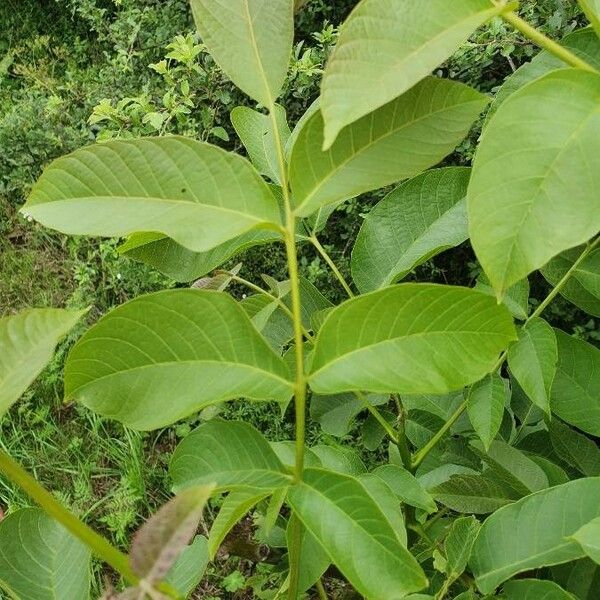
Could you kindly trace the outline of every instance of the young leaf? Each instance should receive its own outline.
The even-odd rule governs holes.
[[[411,0],[363,0],[351,14],[341,29],[339,41],[327,65],[322,84],[321,104],[325,120],[324,148],[329,148],[343,128],[411,89],[448,57],[483,23],[500,12],[501,7],[491,5],[487,0],[456,0],[450,4],[445,0],[429,0],[426,9]]]
[[[74,326],[86,311],[70,311],[58,309],[30,309],[16,315],[0,318],[0,416],[2,416],[23,393],[51,359],[56,345]]]
[[[150,430],[168,425],[209,405],[241,396],[258,400],[281,399],[292,394],[287,366],[270,348],[255,329],[241,307],[229,296],[221,292],[179,289],[155,293],[137,298],[111,311],[86,333],[71,350],[65,367],[65,395],[82,403],[100,414],[116,419],[132,428]]]
[[[208,549],[211,560],[214,558],[220,546],[227,535],[236,524],[258,503],[270,495],[270,490],[246,488],[230,492],[224,501],[217,516],[213,522],[210,532],[208,543]]]
[[[204,575],[209,559],[207,539],[199,534],[190,545],[186,547],[169,571],[164,580],[170,584],[186,598],[196,587]]]
[[[417,562],[400,542],[390,523],[362,483],[352,477],[319,469],[306,469],[304,481],[290,488],[288,499],[293,509],[308,531],[318,540],[332,561],[360,594],[382,600],[393,600],[409,593],[418,591],[427,586],[427,580]]]
[[[280,222],[279,206],[275,197],[248,161],[214,146],[187,138],[167,137],[112,141],[84,148],[51,163],[34,187],[22,211],[48,227],[70,234],[117,237],[139,232],[155,232],[164,234],[190,250],[204,252],[253,229],[275,228]]]
[[[204,43],[217,63],[236,85],[255,100],[265,106],[270,107],[279,94],[287,72],[293,39],[293,0],[229,0],[225,2],[218,0],[191,0],[192,11],[196,25]]]
[[[329,150],[323,152],[323,116],[318,110],[306,121],[293,146],[290,161],[290,177],[297,216],[306,217],[321,207],[335,204],[363,193],[411,177],[436,164],[454,149],[468,132],[472,124],[487,103],[487,98],[478,92],[460,83],[429,76],[405,94],[359,120],[343,132]]]
[[[252,230],[219,245],[205,252],[194,252],[182,246],[173,240],[161,234],[147,233],[134,233],[118,248],[119,254],[151,266],[171,278],[179,282],[189,282],[205,275],[231,258],[252,247],[272,242],[281,239],[281,235],[277,232],[266,230]]]
[[[499,354],[515,336],[512,320],[506,308],[497,304],[493,298],[467,288],[413,283],[397,285],[347,301],[330,313],[318,334],[309,383],[317,393],[335,393],[356,390],[366,390],[383,393],[399,392],[409,394],[444,393],[461,388],[480,379],[491,370]]]
[[[435,502],[429,493],[424,489],[419,481],[407,470],[397,465],[390,464],[380,466],[373,471],[373,474],[381,478],[390,488],[402,502],[421,509],[429,513],[435,512],[436,508]]]
[[[468,230],[465,199],[470,172],[469,168],[449,167],[429,171],[403,184],[390,193],[369,212],[362,225],[352,252],[352,276],[359,290],[365,292],[381,288],[405,277],[411,270],[443,251],[458,245],[468,239]]]
[[[198,527],[205,506],[214,488],[213,484],[187,488],[173,498],[148,519],[137,532],[133,540],[130,555],[130,561],[133,572],[140,578],[152,584],[159,582],[165,577],[194,536]]]
[[[583,310],[596,317],[600,317],[600,259],[600,249],[594,251],[587,256],[577,267],[573,268],[575,262],[585,248],[581,246],[562,253],[554,258],[541,269],[542,276],[555,287],[567,272],[571,271],[569,278],[559,291],[561,295]]]
[[[481,475],[460,474],[453,475],[447,480],[433,487],[430,491],[435,499],[452,510],[463,513],[484,514],[493,512],[502,507],[515,501],[514,492],[501,484]]]
[[[600,0],[578,0],[586,16],[592,25],[598,37],[600,37]]]
[[[534,404],[549,414],[550,410],[550,396],[552,384],[555,376],[558,357],[558,349],[555,335],[551,326],[541,318],[535,318],[528,322],[520,329],[518,341],[509,347],[508,356],[508,362],[511,373],[515,378],[523,390]]]
[[[522,579],[518,580],[513,580],[508,582],[503,586],[502,597],[508,600],[576,600],[575,596],[567,592],[554,582],[546,580],[528,579]]]
[[[469,390],[467,400],[467,413],[475,431],[487,450],[498,433],[502,420],[507,397],[507,389],[504,379],[495,373],[486,375],[481,381],[475,383]]]
[[[566,422],[586,432],[596,436],[600,436],[600,350],[585,341],[570,336],[559,330],[555,330],[558,344],[559,359],[556,374],[552,388],[551,405],[552,411]]]
[[[281,184],[277,148],[271,118],[248,107],[240,106],[233,109],[231,113],[231,121],[246,150],[252,162],[260,173],[270,178],[274,183]],[[284,146],[291,135],[287,122],[285,109],[277,104],[274,113],[281,142]]]
[[[600,476],[600,449],[597,444],[586,436],[570,428],[558,419],[553,419],[549,425],[549,431],[552,447],[560,459],[561,459],[567,464],[573,466],[584,475],[589,477]]]
[[[597,99],[600,92],[600,74],[576,69],[562,69],[550,73],[520,89],[502,104],[484,131],[474,162],[468,193],[469,231],[474,250],[493,286],[499,294],[564,250],[585,242],[600,229],[600,198],[594,191],[600,184],[600,155],[598,144],[600,137],[600,116]]]
[[[11,597],[30,600],[80,599],[89,599],[90,577],[90,551],[58,523],[37,508],[25,508],[10,514],[0,522],[0,587],[8,591]]]
[[[565,538],[573,535],[580,527],[600,515],[600,478],[587,478],[577,480],[532,494],[509,506],[501,508],[485,521],[474,545],[470,565],[480,591],[485,594],[491,593],[501,583],[518,573],[578,559],[585,555],[578,543]]]
[[[218,491],[251,489],[257,494],[257,488],[269,491],[289,484],[290,480],[283,465],[265,438],[252,426],[243,422],[212,420],[203,424],[183,439],[177,447],[170,461],[169,472],[175,491],[191,486],[212,482],[216,483]]]
[[[465,570],[470,556],[472,548],[480,528],[480,524],[478,520],[472,516],[458,518],[454,521],[446,538],[444,544],[447,562],[446,574],[456,580]]]
[[[596,518],[585,524],[572,535],[572,537],[583,549],[587,556],[588,556],[597,563],[600,564],[600,517],[596,517]]]

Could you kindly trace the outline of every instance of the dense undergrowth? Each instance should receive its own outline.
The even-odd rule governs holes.
[[[195,34],[186,0],[4,0],[0,8],[0,281],[0,314],[12,313],[25,306],[91,307],[88,323],[116,305],[143,292],[176,285],[149,268],[117,255],[117,241],[99,241],[55,235],[16,214],[30,187],[48,161],[96,139],[176,133],[206,140],[230,149],[241,149],[228,117],[232,107],[249,102],[219,71]],[[167,497],[166,458],[179,439],[193,427],[197,418],[157,433],[138,434],[76,406],[61,405],[61,363],[70,340],[66,341],[49,368],[1,424],[0,444],[81,514],[123,546],[134,526]],[[299,15],[293,62],[283,101],[293,124],[317,95],[322,67],[336,39],[336,25],[343,20],[356,1],[312,0]],[[531,58],[537,50],[499,20],[480,32],[442,68],[443,75],[490,93],[517,67]],[[378,196],[350,201],[335,212],[323,242],[342,268],[347,270],[351,248],[362,219]],[[553,38],[560,38],[583,22],[575,1],[546,0],[524,2],[523,15]],[[245,561],[224,559],[209,575],[201,597],[240,597],[249,582],[259,584],[270,575],[268,565],[263,572],[250,572]],[[470,250],[463,246],[420,267],[418,278],[453,283],[475,280],[480,271]],[[252,422],[272,440],[290,438],[290,426],[270,405],[232,405],[224,409],[229,417]],[[594,342],[599,342],[597,323],[559,298],[546,313],[549,321]],[[263,271],[285,278],[284,249],[264,251],[259,246],[242,256],[244,278],[258,282]],[[314,249],[301,249],[302,274],[333,299],[341,299],[341,290]],[[477,127],[445,164],[469,164],[479,131]],[[0,506],[5,510],[28,504],[23,495],[0,481]],[[532,302],[544,296],[548,285],[540,279],[532,281]],[[362,457],[367,463],[374,458],[366,452]],[[323,434],[311,431],[312,440]],[[85,326],[70,335],[76,338]]]

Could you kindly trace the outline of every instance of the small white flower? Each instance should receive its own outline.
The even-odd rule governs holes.
[[[122,279],[122,275],[121,273],[117,273],[116,277],[117,277],[118,280],[121,280]]]

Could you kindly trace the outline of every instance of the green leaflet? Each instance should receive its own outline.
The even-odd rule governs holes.
[[[314,392],[327,394],[356,390],[365,390],[382,393],[431,394],[453,391],[478,380],[491,370],[500,353],[515,336],[512,320],[506,308],[497,304],[493,298],[467,288],[413,283],[397,285],[344,302],[328,315],[317,337],[309,382]]]
[[[600,517],[597,517],[584,525],[574,533],[572,537],[583,549],[587,556],[588,556],[597,563],[600,564]]]
[[[26,508],[14,512],[0,522],[0,586],[12,596],[26,600],[42,600],[71,599],[84,600],[89,598],[90,580],[90,552],[81,542],[72,536],[58,523],[37,508]]]
[[[275,183],[281,185],[279,161],[271,117],[247,107],[240,106],[233,109],[231,113],[231,121],[237,133],[245,147],[252,162],[260,173],[268,177]],[[278,132],[282,145],[285,145],[290,136],[290,131],[287,123],[285,109],[279,105],[275,105],[274,115],[277,122]]]
[[[287,72],[293,39],[293,1],[286,0],[191,0],[192,11],[196,25],[204,43],[217,63],[236,85],[255,100],[266,106],[270,106],[279,94]]]
[[[507,582],[503,587],[503,597],[507,600],[576,600],[574,596],[564,590],[558,585],[551,581],[532,579],[521,579]]]
[[[578,1],[586,15],[588,19],[592,25],[597,35],[600,37],[600,0],[578,0]]]
[[[19,398],[51,359],[57,344],[74,326],[87,311],[72,311],[57,309],[30,309],[16,315],[0,318],[0,417],[4,414]]]
[[[410,0],[362,0],[343,25],[337,45],[327,65],[322,84],[321,105],[325,120],[324,148],[329,148],[344,127],[408,91],[454,52],[484,22],[500,12],[501,8],[493,6],[486,0],[455,0],[450,4],[445,0],[429,0],[426,8]]]
[[[497,435],[501,425],[507,398],[507,387],[504,380],[498,374],[494,373],[488,375],[480,381],[475,383],[469,390],[467,400],[467,411],[473,428],[487,449]]]
[[[441,252],[460,244],[468,238],[468,230],[465,199],[471,169],[460,167],[449,167],[428,171],[403,184],[390,193],[371,210],[363,222],[352,252],[352,276],[359,290],[365,292],[380,288],[403,278],[413,269]]]
[[[558,419],[552,419],[549,425],[549,434],[552,447],[556,453],[566,464],[574,466],[578,470],[584,475],[589,477],[596,476],[600,476],[600,449],[595,442],[584,435],[570,428]]]
[[[204,536],[198,535],[189,546],[185,548],[167,575],[165,581],[169,583],[177,589],[185,597],[189,596],[199,583],[204,574],[209,561],[209,556],[207,544],[207,540]]]
[[[501,301],[509,310],[515,319],[521,320],[525,320],[529,313],[529,298],[530,288],[528,279],[524,278],[507,289]],[[496,297],[496,294],[484,273],[481,273],[476,282],[475,289],[492,296]]]
[[[504,581],[518,573],[545,566],[568,562],[584,556],[584,552],[576,542],[567,539],[583,525],[600,515],[600,478],[588,478],[574,481],[535,493],[497,511],[485,521],[475,543],[471,557],[470,565],[480,591],[485,594],[490,593]]]
[[[389,464],[380,466],[373,471],[373,474],[381,478],[399,498],[402,502],[421,509],[427,511],[428,513],[435,512],[436,506],[434,501],[430,494],[426,491],[418,480],[407,470],[397,465]]]
[[[453,579],[458,578],[465,570],[470,556],[472,548],[480,528],[480,524],[478,520],[472,516],[457,518],[452,524],[444,543],[444,547],[447,561],[446,570],[447,575]]]
[[[360,594],[382,600],[395,600],[426,587],[427,581],[417,562],[400,542],[390,523],[363,484],[353,477],[319,469],[306,469],[303,483],[291,487],[288,496],[288,501],[303,524],[319,542],[334,563]]]
[[[167,137],[112,141],[80,149],[51,163],[34,187],[22,211],[48,227],[70,234],[117,237],[139,232],[155,232],[163,234],[192,251],[205,252],[253,229],[272,229],[278,227],[280,220],[278,201],[248,161],[214,146],[183,137]]]
[[[290,480],[285,468],[265,438],[252,426],[242,422],[230,421],[212,420],[203,424],[183,439],[177,447],[170,461],[169,472],[175,490],[210,482],[216,482],[218,491],[231,490],[251,490],[257,494],[259,489],[269,491],[289,484]]]
[[[541,318],[535,318],[524,325],[519,332],[519,340],[508,348],[508,362],[511,372],[523,390],[534,404],[549,414],[550,410],[550,396],[552,384],[555,376],[558,357],[558,349],[555,335],[551,326]]]
[[[600,436],[600,350],[588,343],[568,335],[561,331],[556,329],[559,357],[556,374],[552,388],[551,405],[552,411],[566,422],[586,432],[596,436]]]
[[[567,281],[560,290],[561,295],[583,310],[596,317],[600,317],[600,249],[593,251],[575,268]],[[585,248],[581,246],[564,252],[554,258],[541,269],[541,273],[554,287],[573,266]]]
[[[554,256],[569,248],[585,242],[600,229],[600,197],[595,191],[600,185],[600,112],[598,101],[600,94],[600,74],[574,69],[561,69],[550,73],[525,86],[511,96],[501,105],[485,130],[475,157],[468,195],[469,229],[473,247],[498,296],[514,283],[545,264]]]
[[[285,399],[291,395],[292,385],[287,367],[260,336],[240,306],[230,297],[222,292],[180,289],[160,292],[139,297],[111,311],[86,333],[71,350],[65,367],[65,395],[84,404],[96,412],[137,429],[150,430],[168,425],[209,405],[242,396],[256,400]]]
[[[460,83],[429,76],[406,93],[359,120],[342,132],[331,148],[323,152],[323,119],[321,111],[316,111],[306,120],[293,146],[290,161],[290,179],[297,217],[306,217],[323,207],[335,204],[363,193],[414,176],[435,165],[453,150],[464,137],[479,114],[487,103],[487,98],[478,92]]]

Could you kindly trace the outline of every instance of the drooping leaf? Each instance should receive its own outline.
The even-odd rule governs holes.
[[[269,496],[270,491],[263,489],[244,488],[229,493],[222,505],[217,516],[212,524],[208,541],[208,550],[210,558],[214,558],[220,546],[227,535],[236,524],[257,504],[262,500]]]
[[[455,148],[468,132],[472,124],[487,103],[487,98],[478,92],[462,84],[430,76],[403,95],[361,119],[342,132],[332,147],[323,152],[323,116],[318,110],[306,121],[293,146],[290,161],[290,177],[295,203],[295,212],[298,216],[307,217],[322,207],[335,204],[365,192],[414,176],[435,165]]]
[[[493,298],[467,288],[422,284],[401,284],[347,301],[330,313],[318,334],[309,382],[313,390],[319,393],[335,393],[356,390],[367,390],[380,393],[435,394],[459,389],[479,379],[490,371],[500,352],[515,335],[511,317],[506,308],[497,304]]]
[[[542,275],[555,287],[570,269],[571,271],[569,278],[560,289],[561,295],[583,310],[596,317],[600,317],[600,249],[594,251],[587,256],[578,266],[573,269],[575,263],[585,248],[583,246],[566,251],[555,257],[541,269]]]
[[[23,393],[51,359],[55,348],[60,339],[68,333],[86,311],[72,311],[57,309],[30,309],[16,315],[0,318],[0,416],[2,416]]]
[[[596,563],[600,564],[600,517],[597,517],[584,525],[573,534],[572,537],[583,549],[586,555],[590,557]]]
[[[600,350],[585,341],[570,336],[559,330],[555,330],[557,338],[559,357],[555,379],[552,387],[551,404],[552,411],[565,421],[592,435],[600,436]]]
[[[174,565],[176,561],[194,537],[203,513],[204,508],[210,496],[214,489],[214,485],[209,484],[185,489],[163,506],[145,522],[137,532],[133,540],[130,553],[130,561],[133,572],[141,579],[153,584],[162,580]]]
[[[428,171],[403,184],[390,193],[369,212],[362,225],[352,253],[352,277],[361,292],[372,291],[404,278],[411,270],[443,251],[458,245],[466,240],[468,236],[466,209],[466,194],[470,172],[469,168],[450,167]]]
[[[265,106],[270,106],[279,94],[287,72],[293,39],[293,15],[294,5],[292,0],[212,0],[191,0],[192,13],[199,32],[210,53],[222,70],[247,94]]]
[[[534,404],[549,414],[550,410],[550,396],[552,384],[555,375],[558,358],[558,349],[556,339],[553,329],[546,321],[538,317],[529,321],[520,329],[518,341],[509,347],[508,356],[508,362],[511,372],[523,390]]]
[[[400,542],[390,523],[362,483],[352,477],[319,469],[306,469],[303,482],[290,488],[288,499],[293,509],[306,528],[319,542],[334,563],[358,592],[368,597],[376,597],[382,600],[392,600],[424,588],[428,582],[417,562]]]
[[[252,230],[205,252],[194,252],[182,246],[173,240],[161,234],[145,233],[133,233],[126,242],[119,247],[119,254],[151,266],[167,276],[180,282],[188,282],[205,275],[231,258],[252,247],[272,242],[281,238],[280,234],[269,230]]]
[[[507,387],[503,378],[495,373],[491,373],[475,384],[470,388],[467,399],[467,412],[474,429],[486,448],[488,448],[498,433],[502,421],[507,395]]]
[[[170,461],[169,472],[175,491],[209,482],[215,482],[218,491],[247,489],[251,488],[257,494],[257,489],[270,490],[290,484],[290,479],[285,468],[265,438],[252,426],[244,422],[212,420],[201,425],[182,440],[176,449]]]
[[[600,515],[600,478],[587,478],[573,481],[535,493],[497,511],[485,521],[475,543],[470,563],[479,590],[483,593],[490,593],[504,581],[518,573],[542,567],[575,560],[584,556],[584,552],[576,542],[568,539],[583,525]]]
[[[253,326],[241,307],[229,296],[221,292],[179,289],[160,292],[140,297],[112,310],[81,338],[68,355],[65,372],[65,396],[81,402],[99,414],[116,419],[133,428],[151,430],[170,424],[211,404],[242,396],[259,400],[280,399],[291,394],[288,367],[269,347]]]
[[[564,590],[554,582],[546,580],[530,579],[521,579],[507,582],[503,587],[502,597],[508,600],[576,600],[574,596]]]
[[[600,476],[600,449],[597,444],[586,436],[570,428],[557,419],[552,419],[549,425],[550,440],[553,448],[556,453],[566,464],[572,465],[587,477]]]
[[[565,63],[549,51],[543,50],[536,55],[530,62],[524,64],[508,77],[498,91],[491,106],[487,116],[488,121],[500,105],[513,93],[525,85],[554,70],[565,68]],[[596,35],[591,27],[578,29],[567,34],[559,43],[566,48],[596,68],[600,70],[600,40]]]
[[[600,0],[578,0],[586,16],[592,25],[598,37],[600,37]]]
[[[59,598],[88,599],[90,587],[90,551],[59,524],[40,510],[35,508],[25,508],[17,511],[9,515],[0,522],[0,587],[9,593],[10,597],[27,600],[55,600]]]
[[[501,105],[484,132],[475,158],[468,193],[469,231],[474,250],[493,286],[499,294],[564,250],[585,242],[600,229],[600,197],[594,192],[600,185],[600,155],[598,143],[600,136],[600,113],[597,100],[600,93],[600,74],[576,69],[561,69],[550,73],[525,86],[511,96]]]
[[[507,289],[502,299],[502,302],[516,319],[525,320],[529,313],[529,296],[530,288],[528,279],[524,278]],[[496,297],[496,294],[484,273],[478,277],[475,287],[475,289],[492,296]]]
[[[502,507],[515,501],[514,493],[501,484],[481,475],[459,474],[451,476],[448,480],[433,487],[430,491],[435,499],[442,504],[453,510],[463,513],[482,514],[491,513]]]
[[[117,237],[139,232],[154,232],[164,234],[188,249],[199,252],[208,251],[251,230],[276,228],[281,219],[277,200],[252,166],[243,158],[212,145],[181,137],[173,136],[112,141],[84,148],[54,161],[45,171],[34,187],[22,211],[47,226],[67,234]]]
[[[185,548],[165,578],[165,581],[170,584],[186,598],[196,587],[203,577],[209,561],[209,557],[207,539],[203,536],[197,535],[191,544]]]
[[[280,170],[277,147],[271,117],[247,107],[240,106],[233,109],[231,113],[231,121],[237,133],[245,147],[252,162],[260,173],[270,178],[274,183],[281,184],[280,177]],[[291,135],[287,122],[285,109],[277,104],[274,112],[277,123],[277,130],[283,147]]]
[[[472,516],[458,518],[454,521],[445,540],[444,545],[447,560],[446,571],[447,575],[455,579],[459,577],[465,570],[477,535],[480,529],[480,524],[478,520]]]
[[[430,494],[426,491],[418,480],[407,470],[397,465],[389,464],[377,468],[372,472],[384,481],[402,502],[429,512],[435,512],[436,506],[434,501]]]
[[[474,30],[502,10],[484,0],[456,0],[450,5],[444,0],[429,0],[426,10],[410,0],[363,0],[351,14],[341,29],[339,41],[327,65],[322,84],[321,105],[325,118],[325,148],[330,147],[343,128],[406,92],[431,72],[465,42]]]

